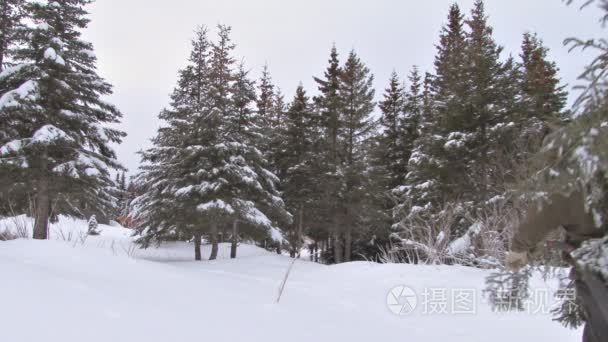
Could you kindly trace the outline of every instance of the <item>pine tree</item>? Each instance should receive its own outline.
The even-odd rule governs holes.
[[[212,244],[211,259],[216,259],[218,251],[218,225],[241,222],[247,225],[268,229],[275,229],[279,222],[289,222],[291,218],[276,188],[277,177],[264,167],[265,162],[262,154],[252,142],[251,105],[253,101],[253,85],[247,78],[243,68],[235,72],[231,52],[234,48],[229,36],[230,27],[219,26],[219,41],[211,46],[197,42],[207,42],[205,30],[200,32],[192,47],[196,52],[198,45],[206,47],[197,55],[205,58],[191,58],[191,66],[180,73],[180,80],[172,98],[171,109],[161,113],[161,118],[168,122],[167,127],[160,129],[153,148],[143,153],[143,160],[147,163],[138,177],[139,183],[144,185],[146,192],[135,201],[142,224],[151,227],[143,232],[141,243],[146,247],[152,242],[175,237],[186,240],[193,238],[195,243],[195,259],[201,260],[200,246],[202,234],[207,233]],[[203,85],[194,92],[188,92],[194,85]],[[197,76],[190,70],[204,70]],[[237,239],[238,231],[232,238]]]
[[[394,189],[393,194],[399,198],[399,204],[393,212],[398,225],[405,229],[410,226],[407,221],[420,218],[431,219],[433,212],[438,212],[446,199],[459,193],[458,183],[462,181],[462,177],[466,172],[467,160],[444,147],[452,139],[466,137],[463,133],[467,124],[465,118],[465,100],[468,93],[466,81],[465,54],[466,45],[463,16],[458,5],[454,4],[450,9],[447,23],[442,30],[435,60],[435,74],[426,76],[423,97],[423,113],[420,122],[420,137],[415,141],[408,164],[408,171],[404,184]],[[451,143],[446,147],[452,147]]]
[[[211,143],[216,137],[220,124],[219,116],[211,115],[212,107],[209,97],[211,85],[209,77],[210,71],[210,55],[211,45],[207,37],[207,29],[200,26],[192,43],[192,48],[188,66],[180,71],[177,85],[171,96],[170,108],[161,112],[159,118],[167,123],[159,130],[157,136],[153,139],[154,147],[141,153],[143,164],[136,179],[136,185],[142,190],[142,194],[133,201],[136,217],[145,229],[140,231],[141,237],[139,241],[144,248],[154,242],[159,243],[166,240],[180,239],[185,240],[193,239],[195,246],[195,260],[201,260],[200,246],[203,233],[207,231],[203,221],[196,211],[196,202],[187,196],[187,190],[192,189],[197,181],[194,166],[200,152],[195,147]]]
[[[379,123],[382,128],[379,138],[379,152],[377,164],[384,170],[386,179],[386,188],[391,189],[403,183],[403,179],[406,173],[408,158],[406,158],[404,153],[406,149],[402,147],[402,141],[406,134],[403,130],[404,126],[402,124],[405,108],[405,91],[401,85],[401,81],[396,72],[393,72],[389,81],[389,86],[386,88],[383,100],[379,102],[379,107],[382,113]]]
[[[471,90],[471,95],[467,101],[469,106],[468,115],[471,126],[467,133],[471,135],[468,144],[470,165],[468,174],[469,178],[468,183],[472,193],[469,198],[478,202],[489,199],[493,196],[501,176],[495,173],[499,168],[493,165],[502,159],[504,153],[510,153],[513,149],[507,145],[512,143],[511,136],[516,118],[517,84],[517,75],[514,71],[514,63],[510,58],[504,63],[500,61],[501,47],[497,46],[492,36],[493,30],[488,24],[483,2],[477,0],[472,11],[471,18],[467,22],[469,29],[467,36],[467,56],[469,60],[467,81]]]
[[[11,50],[15,47],[22,24],[22,20],[26,13],[25,4],[25,0],[4,0],[0,5],[0,72],[4,71],[4,66],[11,54]]]
[[[260,129],[260,125],[264,124],[259,118],[253,107],[256,100],[255,83],[248,78],[248,71],[246,71],[244,65],[240,64],[234,76],[234,80],[231,91],[231,98],[235,113],[232,131],[234,132],[235,137],[239,137],[241,141],[261,148],[265,145],[263,140],[264,136]]]
[[[97,220],[96,215],[92,215],[88,221],[88,230],[87,234],[90,235],[99,235],[100,233],[98,229],[98,224]]]
[[[319,113],[319,124],[322,136],[321,145],[319,151],[319,156],[322,160],[317,171],[320,176],[319,181],[322,185],[323,192],[320,201],[319,206],[325,209],[323,217],[326,221],[325,226],[333,242],[334,262],[339,263],[343,261],[342,227],[344,208],[342,204],[344,195],[341,181],[342,177],[340,147],[340,136],[342,127],[341,116],[342,105],[340,93],[340,87],[342,71],[336,47],[333,46],[330,55],[329,64],[322,78],[314,78],[320,94],[314,98],[315,105]]]
[[[519,134],[517,138],[518,144],[518,153],[514,153],[517,157],[518,162],[522,163],[539,149],[545,136],[550,132],[550,127],[556,127],[560,126],[565,115],[563,111],[566,103],[567,94],[564,90],[564,86],[560,86],[560,81],[557,75],[558,69],[554,62],[550,62],[547,58],[548,49],[543,46],[542,42],[535,34],[525,33],[523,37],[519,66],[520,90],[520,100],[519,107],[520,117],[517,122]]]
[[[521,64],[523,72],[522,90],[524,94],[527,109],[526,113],[527,117],[536,117],[545,121],[553,121],[562,117],[562,112],[566,104],[567,94],[564,90],[565,86],[560,86],[560,81],[557,74],[559,70],[554,62],[550,62],[547,58],[548,50],[543,44],[536,34],[525,33],[523,39],[521,56]]]
[[[314,173],[315,168],[313,151],[315,139],[315,118],[310,100],[301,84],[297,88],[293,100],[285,118],[285,128],[281,135],[284,141],[286,148],[280,159],[280,168],[285,170],[286,175],[282,187],[288,209],[295,214],[294,222],[286,237],[291,246],[290,253],[293,258],[302,246],[304,234],[314,219],[314,203],[317,199],[318,188],[315,181],[316,177]]]
[[[443,194],[440,190],[442,165],[441,160],[441,145],[442,137],[438,135],[439,120],[434,109],[432,89],[433,75],[426,73],[423,84],[421,114],[418,121],[418,137],[414,141],[407,167],[404,184],[393,189],[392,194],[397,200],[397,204],[393,209],[392,215],[395,223],[392,229],[410,239],[415,239],[428,232],[412,231],[411,222],[420,218],[431,221],[433,212],[436,212],[444,200]],[[415,94],[410,91],[408,98]]]
[[[341,188],[344,192],[344,225],[343,229],[344,249],[344,261],[351,261],[352,256],[353,234],[360,233],[363,228],[364,216],[365,212],[361,210],[370,188],[369,178],[366,174],[368,158],[367,151],[364,147],[366,142],[370,138],[375,126],[375,121],[371,115],[375,107],[374,99],[373,78],[369,70],[353,50],[351,51],[342,69],[339,93],[342,107],[341,114],[341,121],[343,128],[340,132],[340,139],[343,159],[342,166]]]
[[[111,93],[111,86],[98,76],[95,69],[96,58],[93,53],[93,46],[81,39],[81,31],[85,29],[89,22],[84,6],[90,2],[85,0],[61,1],[51,0],[45,3],[29,3],[28,8],[32,23],[24,32],[31,38],[15,50],[13,58],[15,66],[12,72],[0,79],[0,89],[13,88],[3,94],[0,103],[0,116],[12,125],[6,137],[2,137],[0,151],[2,163],[9,163],[18,167],[35,201],[35,216],[34,239],[46,239],[50,210],[57,214],[82,215],[82,209],[93,210],[100,213],[109,213],[115,200],[109,191],[113,183],[108,168],[121,170],[122,166],[116,160],[116,156],[110,145],[114,143],[120,143],[125,134],[108,126],[119,122],[121,114],[114,106],[101,99]]]
[[[401,146],[402,144],[403,154],[400,158],[406,163],[409,161],[415,142],[420,136],[420,123],[424,110],[424,104],[425,96],[423,92],[423,81],[418,69],[415,65],[408,78],[410,86],[405,95],[405,102],[404,107],[405,111],[400,123],[403,128],[404,135],[403,136]]]

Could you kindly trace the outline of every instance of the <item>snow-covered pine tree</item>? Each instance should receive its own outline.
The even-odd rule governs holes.
[[[438,133],[439,121],[433,109],[434,104],[431,90],[432,74],[426,73],[423,84],[421,114],[418,121],[418,137],[413,143],[404,183],[390,191],[396,199],[397,203],[392,212],[394,222],[393,231],[403,238],[417,240],[429,233],[416,230],[411,223],[420,219],[432,222],[434,212],[438,211],[444,200],[442,192],[440,191],[442,166],[440,158],[442,137]]]
[[[257,97],[254,82],[249,79],[247,70],[245,70],[245,66],[241,63],[236,70],[231,90],[231,97],[234,113],[235,114],[229,117],[233,119],[232,126],[230,133],[242,141],[257,147],[265,145],[263,141],[264,137],[260,127],[263,123],[255,111],[253,107]]]
[[[15,47],[15,44],[18,40],[18,34],[22,25],[22,20],[26,14],[25,4],[25,0],[3,0],[0,4],[0,72],[4,71],[4,66],[11,54],[10,50]]]
[[[288,209],[295,214],[294,221],[287,233],[287,240],[290,245],[290,255],[294,258],[302,246],[304,235],[315,219],[314,210],[320,189],[317,187],[315,170],[314,145],[316,139],[315,118],[312,106],[301,83],[296,90],[295,96],[285,117],[285,128],[281,135],[284,140],[285,149],[280,158],[280,168],[286,170],[282,186],[284,196]]]
[[[19,41],[19,32],[22,32],[23,18],[26,16],[25,1],[21,0],[5,0],[0,5],[0,98],[7,92],[12,91],[18,84],[7,82],[7,77],[17,69],[11,68],[3,72],[10,65],[10,60]],[[10,213],[28,205],[27,190],[19,173],[19,169],[6,163],[0,163],[0,213]],[[0,111],[0,145],[7,141],[9,136],[16,134],[14,125],[9,125],[10,120]]]
[[[341,263],[343,259],[343,243],[342,239],[343,215],[344,210],[343,203],[343,177],[341,165],[342,159],[339,140],[342,128],[341,115],[343,107],[340,94],[341,77],[342,71],[336,47],[333,46],[330,53],[329,64],[322,78],[314,77],[315,81],[318,85],[319,95],[314,97],[314,101],[319,117],[319,124],[322,140],[318,151],[321,161],[318,165],[317,175],[319,175],[318,182],[322,184],[319,207],[325,210],[319,213],[325,220],[324,224],[333,244],[334,263]]]
[[[257,120],[261,137],[261,141],[260,147],[265,154],[266,158],[269,162],[272,169],[274,158],[272,151],[275,131],[274,123],[275,97],[275,89],[267,63],[265,64],[262,70],[262,75],[258,83],[257,91],[256,112]]]
[[[423,90],[424,84],[417,66],[414,66],[408,77],[408,80],[410,85],[405,94],[404,114],[400,122],[404,133],[401,144],[403,147],[403,155],[399,157],[407,164],[411,156],[415,142],[420,136],[420,123],[424,110],[424,106],[425,96]],[[405,175],[400,179],[403,180]]]
[[[548,60],[548,50],[536,34],[524,33],[520,56],[521,60],[518,66],[520,74],[520,102],[519,106],[520,117],[518,121],[518,152],[514,154],[519,162],[524,163],[527,158],[538,151],[545,136],[550,133],[551,127],[560,127],[562,119],[567,116],[564,112],[567,96],[564,86],[560,86],[560,81],[557,74],[558,69],[554,62]]]
[[[344,192],[344,201],[342,205],[344,209],[343,232],[344,248],[343,260],[349,262],[352,258],[353,235],[361,236],[365,227],[365,217],[366,211],[362,210],[372,188],[371,180],[366,173],[369,157],[365,148],[367,140],[371,138],[375,128],[376,122],[372,116],[375,106],[374,98],[375,92],[373,85],[373,76],[369,70],[354,51],[351,51],[342,69],[339,92],[341,107],[341,121],[343,128],[340,132],[340,137],[342,161],[342,188]]]
[[[93,215],[89,218],[88,223],[88,229],[87,234],[90,235],[99,235],[100,233],[98,229],[98,224],[97,220],[96,215]]]
[[[122,169],[110,144],[120,143],[125,134],[108,126],[120,121],[121,113],[113,106],[100,98],[111,93],[111,86],[97,75],[95,65],[96,60],[92,44],[81,40],[81,32],[89,24],[84,6],[91,2],[87,0],[60,1],[50,0],[43,3],[39,2],[27,3],[32,23],[24,30],[30,39],[17,48],[13,56],[14,66],[0,76],[0,89],[12,89],[3,93],[0,102],[0,115],[4,122],[11,122],[11,128],[0,142],[0,162],[20,169],[22,179],[27,185],[27,190],[35,200],[35,216],[34,239],[46,239],[48,220],[51,209],[55,214],[81,215],[83,207],[101,213],[107,212],[115,200],[108,190],[113,183],[108,169]]]
[[[199,166],[200,169],[212,170],[209,183],[223,184],[205,196],[201,196],[201,204],[197,207],[200,213],[215,213],[221,220],[238,221],[244,224],[276,231],[280,225],[291,223],[292,218],[285,208],[276,186],[279,182],[278,178],[266,168],[266,161],[262,153],[257,147],[258,141],[229,130],[222,133],[219,140],[211,147],[217,151],[220,160],[210,160],[210,164]],[[234,47],[229,36],[231,28],[219,25],[219,42],[213,46],[210,77],[212,112],[221,114],[224,125],[233,126],[239,116],[235,99],[244,98],[233,91],[240,87],[230,87],[231,82],[239,83],[239,76],[235,77],[233,70],[234,59],[230,56]],[[251,103],[255,102],[255,93],[251,84],[249,91]],[[244,130],[250,132],[253,128],[251,122]],[[212,251],[212,257],[217,256],[217,246]]]
[[[244,79],[239,86],[239,75],[234,72],[234,58],[230,55],[234,47],[229,37],[230,27],[219,26],[219,41],[209,46],[204,29],[199,31],[193,45],[194,51],[190,66],[180,73],[180,80],[172,98],[172,108],[160,115],[169,124],[160,130],[154,141],[155,147],[143,153],[143,159],[147,163],[138,177],[139,183],[145,185],[146,192],[135,201],[143,226],[141,243],[146,247],[152,242],[174,237],[190,240],[194,235],[195,247],[195,259],[201,260],[200,245],[202,233],[207,233],[212,244],[211,259],[216,259],[218,251],[218,225],[231,224],[237,220],[247,225],[276,230],[277,222],[289,222],[291,218],[275,186],[278,181],[277,177],[265,168],[265,160],[250,138],[251,123],[243,119],[249,116],[249,107],[253,99],[234,92],[246,88],[251,95],[252,84]],[[197,77],[192,70],[201,70]]]
[[[157,136],[153,139],[154,147],[142,152],[142,165],[139,173],[135,179],[136,186],[141,189],[141,194],[133,200],[134,215],[140,224],[140,238],[138,242],[145,248],[152,244],[168,240],[194,240],[196,261],[202,259],[200,247],[203,234],[208,231],[210,225],[196,213],[197,202],[188,196],[187,190],[192,190],[197,182],[197,172],[195,162],[200,156],[199,146],[212,143],[218,133],[221,117],[210,115],[211,107],[209,100],[210,82],[209,78],[210,68],[210,44],[205,27],[199,27],[192,42],[192,49],[187,66],[179,72],[178,84],[171,95],[170,108],[162,111],[158,117],[167,124],[159,129]]]
[[[259,95],[256,102],[257,109],[257,113],[261,116],[265,118],[271,118],[273,114],[273,110],[275,105],[275,89],[270,73],[268,65],[269,64],[265,64],[262,71],[262,75],[260,79],[258,87],[258,91]]]
[[[378,137],[379,149],[378,148],[377,163],[378,167],[383,170],[387,190],[403,184],[404,177],[406,173],[408,159],[404,156],[405,149],[401,146],[403,137],[407,136],[403,129],[402,121],[405,109],[405,91],[402,86],[399,77],[395,71],[390,76],[389,84],[385,91],[383,100],[378,103],[382,114],[380,118],[379,123],[381,130]]]
[[[419,219],[430,220],[434,214],[440,210],[446,198],[458,193],[457,185],[466,169],[466,161],[460,158],[454,153],[448,153],[444,145],[453,137],[449,133],[462,131],[467,122],[463,120],[465,106],[463,102],[466,98],[465,45],[464,19],[459,6],[455,4],[450,7],[447,23],[442,30],[435,60],[435,75],[426,74],[425,82],[423,114],[420,120],[420,137],[415,141],[408,165],[408,171],[404,184],[393,190],[394,195],[400,197],[400,203],[393,212],[398,226],[408,238],[416,238],[408,230],[411,226],[408,221]]]
[[[464,181],[460,196],[461,200],[470,201],[478,205],[502,193],[505,171],[504,162],[515,149],[512,137],[515,132],[518,86],[514,63],[510,57],[505,63],[499,59],[503,48],[497,45],[493,37],[493,29],[488,24],[483,1],[477,0],[469,18],[466,22],[469,29],[466,36],[466,48],[467,60],[465,81],[470,94],[466,99],[467,110],[465,115],[466,125],[462,131],[463,138],[456,137],[446,144],[452,144],[452,149],[468,163],[465,174],[460,175]]]
[[[564,86],[560,85],[560,80],[558,76],[558,70],[556,63],[548,60],[548,48],[544,46],[542,41],[536,34],[528,33],[524,33],[520,57],[521,58],[522,78],[522,90],[525,97],[523,100],[525,103],[527,117],[536,117],[544,121],[552,122],[563,117],[563,111],[566,104],[567,97],[567,93]]]

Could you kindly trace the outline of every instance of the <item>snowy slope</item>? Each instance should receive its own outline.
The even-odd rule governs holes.
[[[270,253],[252,246],[240,246],[238,260],[227,260],[228,245],[222,245],[221,260],[193,263],[191,246],[177,243],[154,250],[130,252],[116,247],[130,245],[129,231],[119,227],[102,226],[102,236],[88,238],[84,244],[60,240],[50,241],[19,240],[0,243],[0,340],[13,342],[30,341],[104,341],[293,341],[379,341],[522,342],[543,339],[554,342],[579,340],[580,332],[563,329],[545,314],[519,313],[495,314],[479,299],[475,314],[425,314],[421,300],[424,289],[475,289],[480,298],[486,272],[469,268],[402,265],[378,265],[364,262],[327,266],[301,261],[296,261],[280,304],[275,303],[279,285],[290,262],[289,258]],[[412,314],[401,316],[395,315],[387,308],[387,293],[397,285],[408,285],[420,295],[419,306]],[[74,221],[70,230],[87,229],[84,221]],[[538,279],[533,286],[545,286]],[[65,229],[69,224],[62,220]]]

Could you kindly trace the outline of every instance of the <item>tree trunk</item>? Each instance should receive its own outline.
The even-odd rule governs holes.
[[[303,220],[304,214],[303,216],[304,211],[302,206],[300,206],[298,216],[297,239],[298,243],[297,244],[297,254],[299,255],[302,248],[303,242],[304,241],[303,234]]]
[[[194,235],[194,239],[195,255],[195,260],[198,261],[202,260],[201,249],[201,241],[202,237],[200,232],[196,232]]]
[[[42,176],[37,185],[36,203],[35,222],[33,234],[34,239],[44,240],[48,238],[48,226],[50,207],[49,185],[48,180],[46,176]]]
[[[346,232],[344,234],[344,261],[349,263],[352,259],[352,233],[350,228],[347,228]]]
[[[213,260],[217,259],[218,251],[219,248],[218,243],[218,227],[216,222],[212,222],[211,224],[210,235],[210,239],[212,246],[210,255],[209,260]]]
[[[343,254],[342,247],[342,242],[339,233],[336,231],[334,231],[333,241],[334,253],[334,263],[338,264],[343,262],[342,261]]]
[[[236,258],[237,254],[238,233],[238,221],[234,219],[232,229],[231,248],[231,252],[230,256],[232,259]]]

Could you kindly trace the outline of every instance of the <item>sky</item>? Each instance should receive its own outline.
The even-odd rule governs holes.
[[[424,71],[431,71],[439,34],[453,0],[170,0],[98,0],[88,7],[92,21],[83,37],[95,45],[100,75],[114,85],[114,93],[109,100],[121,110],[124,116],[121,128],[129,134],[122,144],[116,148],[121,162],[134,174],[139,164],[138,151],[151,146],[150,140],[160,125],[157,114],[168,105],[169,95],[176,83],[177,71],[186,65],[194,30],[197,26],[207,25],[214,40],[217,23],[233,26],[232,37],[237,46],[236,57],[244,62],[254,79],[258,79],[264,64],[268,64],[275,84],[281,88],[289,101],[301,81],[311,96],[317,92],[312,76],[321,76],[326,67],[331,47],[334,42],[343,58],[353,48],[375,75],[376,100],[380,100],[392,70],[405,77],[414,64]],[[496,41],[505,48],[503,57],[519,55],[523,32],[537,32],[550,51],[549,57],[558,64],[562,81],[569,89],[577,83],[577,77],[591,58],[589,53],[570,52],[562,45],[565,38],[573,36],[585,38],[598,37],[603,33],[599,20],[600,13],[594,6],[582,11],[559,0],[486,0],[486,8]],[[457,1],[465,13],[469,13],[474,0]],[[576,97],[572,93],[570,103]]]

